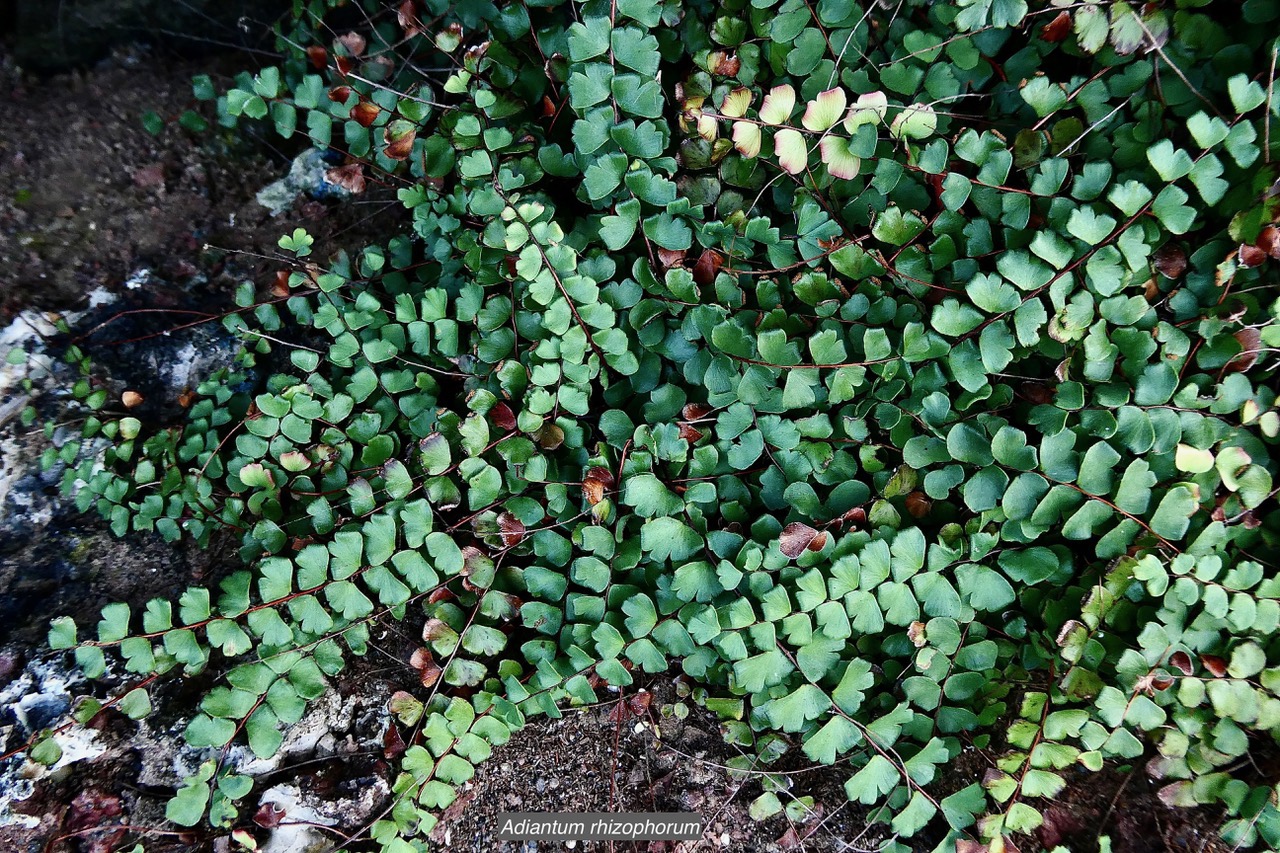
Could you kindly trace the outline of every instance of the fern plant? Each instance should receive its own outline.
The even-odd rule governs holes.
[[[49,636],[96,678],[113,662],[143,679],[221,672],[185,730],[189,745],[217,751],[238,736],[266,757],[384,618],[422,624],[422,645],[411,661],[423,688],[397,694],[391,705],[410,735],[390,810],[367,834],[390,853],[416,850],[461,783],[526,720],[666,672],[681,671],[759,768],[793,748],[847,775],[846,794],[886,827],[885,852],[931,837],[944,849],[997,851],[1037,826],[1071,770],[1146,761],[1169,805],[1215,804],[1228,814],[1222,833],[1236,847],[1280,845],[1276,778],[1241,773],[1241,757],[1280,734],[1280,582],[1275,494],[1278,228],[1274,1],[1253,0],[1208,14],[1203,3],[848,3],[831,0],[405,2],[391,9],[363,0],[355,29],[330,30],[340,2],[300,1],[278,33],[284,61],[219,93],[207,77],[194,87],[225,127],[258,120],[346,157],[329,178],[357,192],[374,180],[397,187],[407,229],[357,253],[325,256],[302,229],[279,242],[295,260],[269,297],[247,282],[226,327],[244,339],[243,365],[271,368],[266,385],[246,393],[235,371],[209,378],[181,426],[93,416],[84,433],[113,439],[103,464],[85,458],[66,480],[116,528],[205,541],[227,527],[242,537],[245,569],[171,603],[111,604],[88,640],[63,618]],[[172,821],[232,828],[253,785],[213,756],[169,805]],[[982,781],[955,789],[945,770],[966,744],[990,751],[994,765]],[[756,817],[808,802],[780,776],[767,776]],[[135,717],[152,711],[143,686],[114,700]]]

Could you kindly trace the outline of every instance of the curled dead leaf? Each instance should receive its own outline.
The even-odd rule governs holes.
[[[144,402],[144,398],[142,394],[134,390],[125,390],[121,396],[121,402],[127,408],[131,409],[140,405]]]
[[[1068,620],[1061,628],[1056,638],[1056,642],[1060,647],[1066,645],[1074,633],[1078,630],[1087,631],[1086,626],[1081,622],[1077,620]]]
[[[1023,395],[1031,402],[1035,404],[1047,404],[1053,402],[1055,392],[1053,387],[1044,383],[1036,382],[1023,382],[1020,387]]]
[[[1193,672],[1193,664],[1189,654],[1183,651],[1176,651],[1169,657],[1169,664],[1184,675],[1191,675]]]
[[[335,87],[329,91],[328,96],[331,101],[338,103],[345,103],[349,98],[352,92],[350,86],[343,85]]]
[[[455,633],[451,627],[445,622],[438,618],[430,618],[424,624],[422,634],[423,641],[430,643],[441,638]]]
[[[313,45],[306,48],[306,54],[311,65],[317,70],[324,70],[328,62],[328,52],[323,46]]]
[[[779,547],[783,554],[792,559],[799,557],[806,550],[819,550],[826,544],[826,534],[802,522],[793,522],[785,527],[780,536]],[[813,547],[816,542],[818,547]]]
[[[586,476],[599,481],[607,488],[612,487],[616,482],[614,475],[609,469],[603,466],[593,466],[587,472]]]
[[[854,507],[842,514],[839,522],[843,525],[850,525],[857,526],[865,523],[866,519],[866,512],[864,508],[860,507]]]
[[[335,65],[340,75],[344,77],[350,73],[355,67],[355,61],[352,57],[344,55],[339,55],[334,57]]]

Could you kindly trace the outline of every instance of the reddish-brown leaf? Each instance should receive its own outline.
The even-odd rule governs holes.
[[[505,431],[510,431],[516,428],[517,424],[517,419],[510,406],[505,402],[499,402],[489,411],[488,416],[491,423],[500,430]]]
[[[564,443],[565,437],[563,429],[553,423],[545,423],[536,435],[536,440],[540,447],[547,450],[555,450]]]
[[[497,521],[501,538],[505,547],[510,548],[520,543],[526,534],[526,526],[510,512],[505,511],[498,516]]]
[[[866,513],[864,508],[860,507],[854,507],[847,511],[840,517],[841,524],[860,525],[866,522]]]
[[[913,491],[905,498],[905,506],[909,514],[913,517],[919,519],[923,518],[931,512],[932,506],[932,500],[920,491]]]
[[[364,193],[366,186],[366,181],[363,169],[363,164],[358,162],[327,170],[325,174],[326,180],[330,183],[338,186],[354,194]]]
[[[586,477],[582,484],[583,493],[589,505],[594,506],[604,499],[605,488],[604,483],[597,479],[592,477]]]
[[[363,127],[369,127],[375,122],[381,111],[381,107],[370,101],[363,100],[354,106],[351,111],[351,117]]]
[[[389,133],[384,133],[384,141],[387,143],[383,150],[387,157],[396,160],[406,160],[412,152],[413,146],[416,139],[416,132],[411,130],[395,137],[391,137]]]
[[[700,420],[712,411],[712,407],[699,403],[689,403],[684,406],[682,410],[682,416],[685,420],[692,421]]]
[[[1274,225],[1267,225],[1262,230],[1257,241],[1256,245],[1274,259],[1280,260],[1280,228]]]
[[[658,257],[660,264],[664,270],[674,267],[681,264],[685,256],[685,252],[681,250],[658,249]]]
[[[616,480],[612,472],[607,468],[603,466],[593,466],[588,471],[586,476],[600,481],[606,488],[611,487],[615,484]]]
[[[281,298],[286,297],[290,294],[291,290],[289,283],[290,273],[288,270],[279,270],[275,275],[270,293],[275,297]]]
[[[704,434],[699,430],[686,422],[679,422],[679,436],[690,444],[694,444],[702,438]]]
[[[405,0],[400,5],[397,12],[397,19],[399,24],[404,32],[406,39],[423,32],[424,28],[418,16],[413,0]]]
[[[1042,27],[1040,31],[1041,38],[1046,41],[1055,43],[1063,41],[1070,33],[1072,28],[1072,19],[1068,11],[1062,11],[1050,22]]]
[[[1169,279],[1176,279],[1182,276],[1188,265],[1186,250],[1176,242],[1169,242],[1157,249],[1152,258],[1153,265],[1157,272]]]
[[[366,39],[360,34],[353,32],[349,32],[338,37],[337,41],[353,56],[358,57],[364,52],[367,44]]]
[[[329,91],[328,97],[332,101],[338,103],[345,103],[349,98],[352,91],[350,86],[343,85],[335,87]]]
[[[1251,268],[1259,266],[1267,260],[1268,256],[1267,252],[1255,245],[1245,244],[1241,244],[1238,251],[1240,264],[1242,267]]]
[[[324,70],[328,62],[328,52],[323,46],[313,45],[306,49],[306,54],[311,65],[317,70]]]
[[[1193,664],[1189,654],[1183,651],[1176,651],[1169,657],[1169,664],[1184,675],[1191,675],[1193,672]]]
[[[724,262],[723,256],[717,251],[710,249],[706,249],[701,254],[693,269],[693,277],[699,285],[709,285],[713,283]]]
[[[268,802],[262,804],[255,814],[253,818],[254,823],[261,827],[270,829],[278,826],[286,816],[287,812],[274,802]]]
[[[434,662],[434,658],[426,648],[418,648],[412,655],[410,665],[418,672],[422,685],[429,688],[435,685],[439,679],[442,671],[440,667]]]
[[[339,55],[334,57],[336,67],[340,75],[344,77],[350,73],[355,66],[355,61],[351,56]]]
[[[628,703],[633,713],[639,716],[646,714],[650,706],[652,699],[652,694],[646,690],[642,690],[628,697]]]
[[[1262,348],[1262,338],[1259,330],[1252,327],[1241,328],[1234,336],[1241,347],[1241,352],[1230,360],[1225,366],[1225,370],[1235,372],[1244,372],[1252,368],[1257,361]]]
[[[389,723],[383,739],[383,750],[384,756],[388,759],[393,759],[403,755],[407,748],[397,726],[393,723]]]
[[[810,549],[812,545],[819,536],[823,537],[822,541],[818,546],[819,551],[825,543],[825,535],[812,527],[801,522],[793,522],[785,527],[781,534],[779,545],[783,554],[792,559],[799,557],[806,549]]]
[[[1201,662],[1210,673],[1215,677],[1224,677],[1227,673],[1228,665],[1226,660],[1218,656],[1212,655],[1200,655]]]
[[[1047,404],[1053,402],[1055,392],[1053,387],[1044,383],[1036,382],[1023,382],[1020,387],[1023,394],[1030,402],[1037,404]]]
[[[422,634],[422,638],[424,642],[432,643],[436,640],[450,635],[454,633],[452,628],[445,622],[438,618],[433,618],[427,620],[424,624]]]
[[[121,402],[125,407],[130,409],[135,408],[143,403],[144,399],[143,395],[135,390],[125,390],[121,396]]]
[[[736,55],[722,51],[714,51],[708,57],[708,66],[712,73],[719,76],[730,77],[736,76],[739,72],[741,67],[741,61]]]

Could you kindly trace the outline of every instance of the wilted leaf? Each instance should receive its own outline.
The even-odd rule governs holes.
[[[363,53],[367,44],[366,39],[358,33],[354,32],[349,32],[338,37],[337,41],[348,51],[351,56],[359,57]]]
[[[801,522],[793,522],[783,529],[779,542],[780,549],[784,555],[792,559],[799,557],[806,550],[821,550],[826,542],[826,534],[819,531]]]
[[[1173,279],[1180,278],[1187,268],[1188,264],[1186,252],[1181,245],[1175,242],[1168,242],[1159,248],[1152,256],[1154,268],[1166,278]]]
[[[510,512],[504,512],[499,515],[497,520],[501,537],[505,547],[510,548],[519,544],[526,534],[526,526]]]
[[[326,171],[325,176],[327,181],[340,187],[349,192],[356,194],[364,192],[366,188],[366,182],[362,163],[354,162],[349,164]]]

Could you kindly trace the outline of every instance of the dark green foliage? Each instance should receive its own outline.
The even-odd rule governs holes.
[[[425,737],[405,755],[395,809],[372,830],[388,851],[410,851],[482,759],[530,715],[597,700],[652,673],[682,670],[760,770],[791,746],[848,774],[847,794],[890,828],[889,851],[929,827],[949,850],[963,837],[994,849],[1041,822],[1036,803],[1061,791],[1066,770],[1149,758],[1170,803],[1225,806],[1224,835],[1236,846],[1280,844],[1275,790],[1238,773],[1251,746],[1280,735],[1280,583],[1275,495],[1277,292],[1280,136],[1271,82],[1277,3],[1146,5],[1079,3],[1058,8],[1007,0],[862,5],[836,1],[430,3],[375,15],[362,36],[321,37],[322,2],[289,23],[287,60],[215,98],[220,123],[259,118],[353,157],[341,178],[386,180],[398,189],[412,232],[330,259],[300,230],[279,243],[298,258],[287,300],[258,301],[250,285],[228,327],[244,336],[247,364],[272,352],[279,372],[255,395],[235,391],[235,375],[211,378],[181,429],[151,432],[126,418],[95,427],[116,442],[102,471],[83,463],[81,500],[127,528],[206,540],[221,525],[240,531],[247,568],[213,589],[136,609],[112,604],[80,661],[100,674],[103,646],[118,647],[130,672],[227,670],[186,731],[192,744],[219,748],[240,731],[265,756],[383,617],[426,622],[415,664],[428,698],[398,697],[392,709]],[[174,799],[173,820],[229,822],[238,785],[207,769]],[[998,769],[960,790],[945,769],[966,743],[997,752]],[[769,775],[752,814],[799,813],[805,804]],[[75,646],[74,626],[56,624],[54,646]]]

